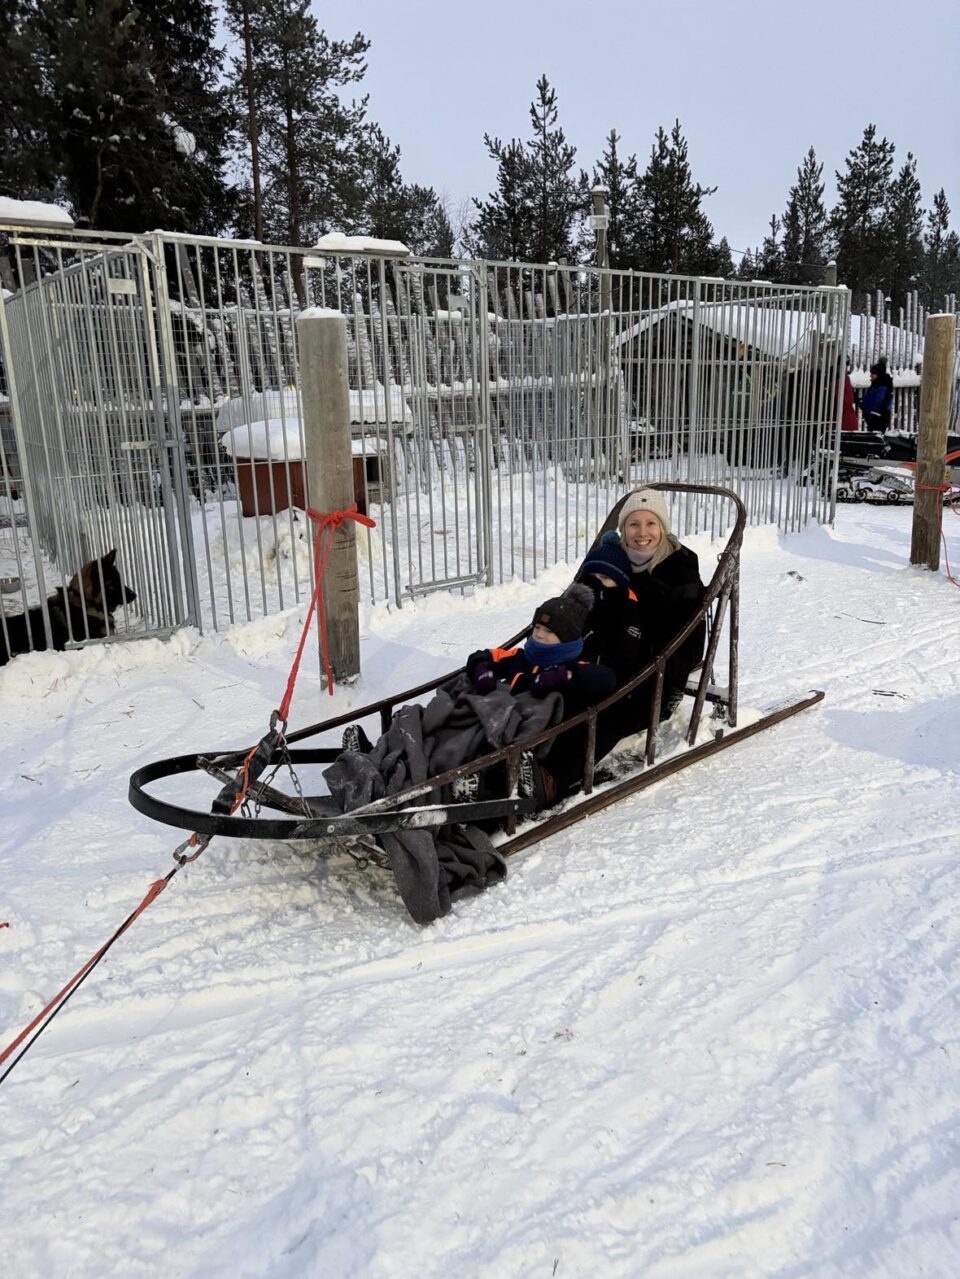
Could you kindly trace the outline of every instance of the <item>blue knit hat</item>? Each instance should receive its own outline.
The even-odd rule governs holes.
[[[631,580],[632,567],[629,559],[621,544],[620,537],[616,531],[608,530],[602,537],[599,544],[588,553],[578,574],[578,579],[587,574],[601,574],[610,578],[620,586],[628,587]]]

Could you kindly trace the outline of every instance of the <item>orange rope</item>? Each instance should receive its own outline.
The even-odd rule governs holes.
[[[307,516],[317,524],[317,533],[314,546],[314,590],[302,633],[283,697],[277,712],[278,718],[282,723],[286,722],[302,655],[314,612],[316,609],[320,628],[322,661],[327,680],[328,693],[333,696],[333,677],[329,659],[325,615],[322,605],[322,580],[332,546],[335,532],[345,521],[351,520],[368,527],[375,527],[375,521],[359,512],[355,503],[347,509],[324,514],[307,507]],[[327,538],[321,554],[321,546],[325,534]]]
[[[306,513],[317,525],[317,534],[314,546],[314,591],[297,650],[277,716],[278,721],[286,723],[304,647],[315,609],[319,619],[322,657],[329,693],[333,695],[333,679],[329,659],[324,612],[321,603],[323,576],[329,556],[335,532],[346,520],[352,520],[368,527],[375,527],[375,521],[359,512],[355,504],[345,510],[324,514],[308,508]],[[38,1026],[38,1036],[46,1027],[45,1018],[52,1019],[114,943],[164,890],[172,878],[186,862],[195,860],[204,850],[209,840],[200,841],[195,833],[174,854],[178,864],[166,876],[153,882],[140,903],[107,941],[88,960],[0,1054],[1,1066]],[[244,801],[250,785],[249,768],[259,742],[249,750],[240,768],[241,786],[230,811],[235,812]],[[0,1076],[1,1083],[31,1045],[27,1044],[19,1055]],[[188,847],[195,849],[191,854],[183,852]],[[2,922],[0,927],[9,927],[8,922]],[[320,551],[325,534],[326,542]]]
[[[86,962],[7,1047],[0,1054],[0,1066],[23,1041],[44,1019],[51,1010],[55,1013],[114,943],[132,924],[145,909],[157,898],[180,868],[179,864],[164,877],[152,883],[138,906],[103,945]],[[0,1077],[0,1082],[7,1077],[15,1062]]]
[[[957,508],[957,496],[947,503],[942,502],[942,495],[953,491],[954,485],[946,483],[938,485],[926,485],[917,483],[914,487],[918,490],[935,491],[940,499],[937,504],[938,526],[943,547],[947,581],[960,588],[960,581],[952,572],[949,559],[947,538],[943,528],[943,510],[945,504],[960,517],[960,512]],[[948,458],[955,456],[951,453]]]
[[[230,808],[231,816],[244,803],[250,783],[249,772],[251,760],[258,748],[259,743],[255,743],[250,749],[244,759],[240,771],[241,786]]]

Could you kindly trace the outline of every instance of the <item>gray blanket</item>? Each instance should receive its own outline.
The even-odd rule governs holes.
[[[443,686],[425,707],[414,705],[401,707],[371,753],[345,752],[323,773],[331,795],[345,813],[532,735],[560,721],[563,711],[562,697],[554,692],[541,700],[527,693],[514,697],[504,684],[483,696],[474,693],[465,675],[460,675]],[[439,828],[403,830],[378,836],[390,863],[405,905],[416,922],[426,924],[448,912],[452,898],[462,890],[484,888],[505,878],[506,866],[487,834],[475,826],[457,824]],[[417,803],[451,802],[450,794],[434,792]]]

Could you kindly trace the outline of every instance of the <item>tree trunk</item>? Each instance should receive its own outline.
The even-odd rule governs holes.
[[[262,242],[264,237],[259,152],[259,137],[258,120],[253,83],[253,62],[252,39],[250,25],[250,0],[243,0],[243,30],[248,122],[248,134],[251,150],[251,164],[254,206],[254,237]]]

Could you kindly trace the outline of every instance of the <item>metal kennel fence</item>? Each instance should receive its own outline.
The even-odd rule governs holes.
[[[812,518],[830,518],[843,364],[849,341],[849,295],[844,288],[811,288],[610,271],[586,266],[423,260],[374,253],[354,254],[160,233],[126,236],[2,226],[0,233],[7,288],[0,301],[0,340],[7,398],[0,408],[0,570],[8,586],[7,613],[35,605],[58,586],[67,589],[84,564],[112,548],[138,603],[117,619],[120,635],[161,635],[187,622],[210,630],[272,614],[309,596],[310,540],[306,524],[297,317],[308,306],[334,307],[346,317],[356,498],[378,523],[360,542],[362,590],[369,599],[401,603],[427,591],[536,576],[545,566],[578,559],[623,487],[647,479],[734,488],[752,520],[795,530]],[[709,499],[686,493],[671,511],[678,532],[723,534],[724,514]]]

